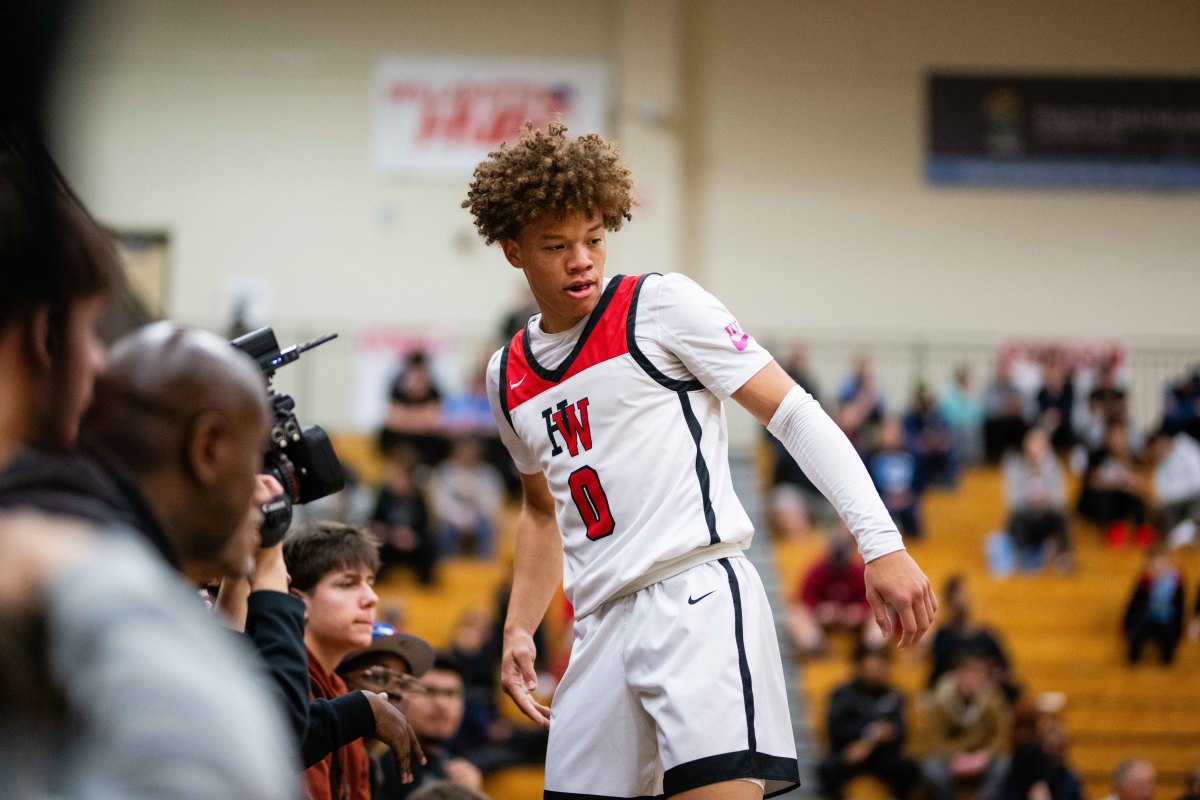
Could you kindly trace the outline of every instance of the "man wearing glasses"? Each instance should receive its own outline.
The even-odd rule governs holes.
[[[435,656],[433,648],[422,639],[407,633],[397,633],[394,627],[385,623],[374,623],[373,638],[370,646],[348,654],[337,668],[337,672],[351,690],[361,690],[387,693],[391,701],[399,706],[409,695],[425,693],[425,686],[417,679],[433,667]]]

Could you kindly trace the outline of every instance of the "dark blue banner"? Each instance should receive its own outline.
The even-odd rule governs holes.
[[[927,177],[934,184],[987,186],[1148,189],[1200,189],[1200,80],[1172,79],[1046,78],[1033,77],[933,75],[929,80]]]

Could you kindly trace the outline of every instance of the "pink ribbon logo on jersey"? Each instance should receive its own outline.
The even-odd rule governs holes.
[[[744,351],[748,345],[749,341],[749,335],[741,331],[739,323],[735,320],[723,328],[729,336],[736,350],[740,352]]]

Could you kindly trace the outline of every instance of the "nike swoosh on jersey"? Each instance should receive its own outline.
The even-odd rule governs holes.
[[[693,598],[689,596],[688,601],[688,605],[693,605],[699,602],[715,592],[713,590],[697,598]]]
[[[510,389],[515,389],[522,384],[529,375],[525,375],[518,381],[514,383],[510,383]]]
[[[749,338],[748,334],[743,333],[740,339],[733,341],[735,349],[740,352],[744,351],[748,345]]]

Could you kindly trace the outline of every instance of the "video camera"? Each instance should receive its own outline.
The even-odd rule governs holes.
[[[302,427],[294,413],[295,401],[291,396],[275,392],[271,383],[277,369],[297,360],[302,353],[336,338],[337,334],[331,334],[281,350],[272,327],[264,327],[232,340],[232,344],[256,360],[265,377],[273,414],[269,445],[264,457],[264,472],[279,481],[285,491],[262,507],[264,517],[261,529],[261,546],[268,547],[278,543],[283,537],[291,523],[293,505],[306,503],[334,493],[344,488],[346,480],[345,472],[326,432],[319,426]]]

